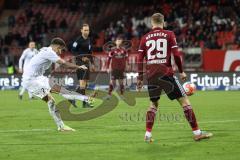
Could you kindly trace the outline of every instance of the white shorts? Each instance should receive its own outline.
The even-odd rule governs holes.
[[[34,77],[27,79],[23,79],[22,85],[31,93],[36,96],[42,99],[43,97],[47,96],[50,92],[51,88],[49,84],[49,79],[47,77],[43,76],[37,76],[39,77]]]

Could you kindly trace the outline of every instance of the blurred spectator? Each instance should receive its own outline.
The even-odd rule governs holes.
[[[8,27],[12,28],[15,27],[16,19],[15,21],[15,16],[11,15],[8,17]]]
[[[235,41],[239,46],[240,44],[240,27],[238,27],[238,28],[235,35]]]
[[[8,33],[5,37],[4,41],[6,45],[11,45],[12,42],[14,38],[12,32],[8,32]]]
[[[4,45],[4,40],[1,34],[0,36],[0,47],[2,50],[3,43]]]
[[[68,27],[67,23],[65,18],[63,19],[62,20],[59,25],[59,27],[61,31],[62,32],[66,32],[66,31]]]
[[[27,17],[27,21],[31,21],[30,20],[33,16],[34,14],[32,9],[32,5],[29,5],[25,10],[25,16]]]
[[[220,49],[221,48],[218,44],[215,37],[214,36],[209,39],[211,40],[208,40],[208,43],[205,43],[205,47],[211,49]]]
[[[26,23],[27,21],[25,16],[24,13],[21,13],[17,18],[17,23],[18,25],[22,25]]]
[[[56,26],[57,28],[56,22],[53,18],[49,23],[49,28],[51,33],[52,31],[52,33],[56,31]]]

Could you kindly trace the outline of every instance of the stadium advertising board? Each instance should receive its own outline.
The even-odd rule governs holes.
[[[228,51],[220,50],[207,50],[203,52],[203,67],[204,71],[211,72],[220,72],[224,71],[224,72],[228,71],[232,71],[232,72],[236,71],[240,71],[240,50],[226,50]]]
[[[188,73],[188,81],[192,82],[196,85],[198,90],[226,90],[224,91],[233,90],[240,90],[240,73],[238,72],[199,72],[195,73]],[[17,74],[13,75],[8,75],[4,74],[6,75],[0,75],[0,88],[1,90],[12,89],[18,89],[21,85],[22,76]],[[75,74],[53,74],[50,78],[51,83],[55,84],[55,83],[66,86],[70,88],[75,88],[78,84],[78,82]],[[100,89],[107,89],[109,82],[110,78],[108,74],[104,72],[99,72],[101,73],[92,73],[89,87],[92,88],[96,86],[97,84]],[[136,83],[137,73],[131,73],[133,72],[129,73],[126,73],[126,79],[125,83],[128,87],[129,88],[133,88],[134,90]]]

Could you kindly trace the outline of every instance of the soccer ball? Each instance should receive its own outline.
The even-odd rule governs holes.
[[[187,95],[189,96],[193,95],[196,91],[196,85],[194,83],[190,82],[185,82],[183,85],[183,87]]]

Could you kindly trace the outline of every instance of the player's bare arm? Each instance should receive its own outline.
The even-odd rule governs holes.
[[[186,81],[187,76],[185,72],[181,72],[183,73],[179,73],[179,75],[182,81]]]
[[[62,65],[68,68],[77,69],[83,69],[84,70],[89,69],[84,65],[79,66],[72,63],[66,61],[62,59],[59,59],[57,62],[57,63]]]
[[[175,62],[178,68],[180,78],[182,81],[186,81],[187,76],[185,72],[183,70],[182,59],[180,54],[178,50],[178,48],[173,48],[172,50],[174,57]]]

